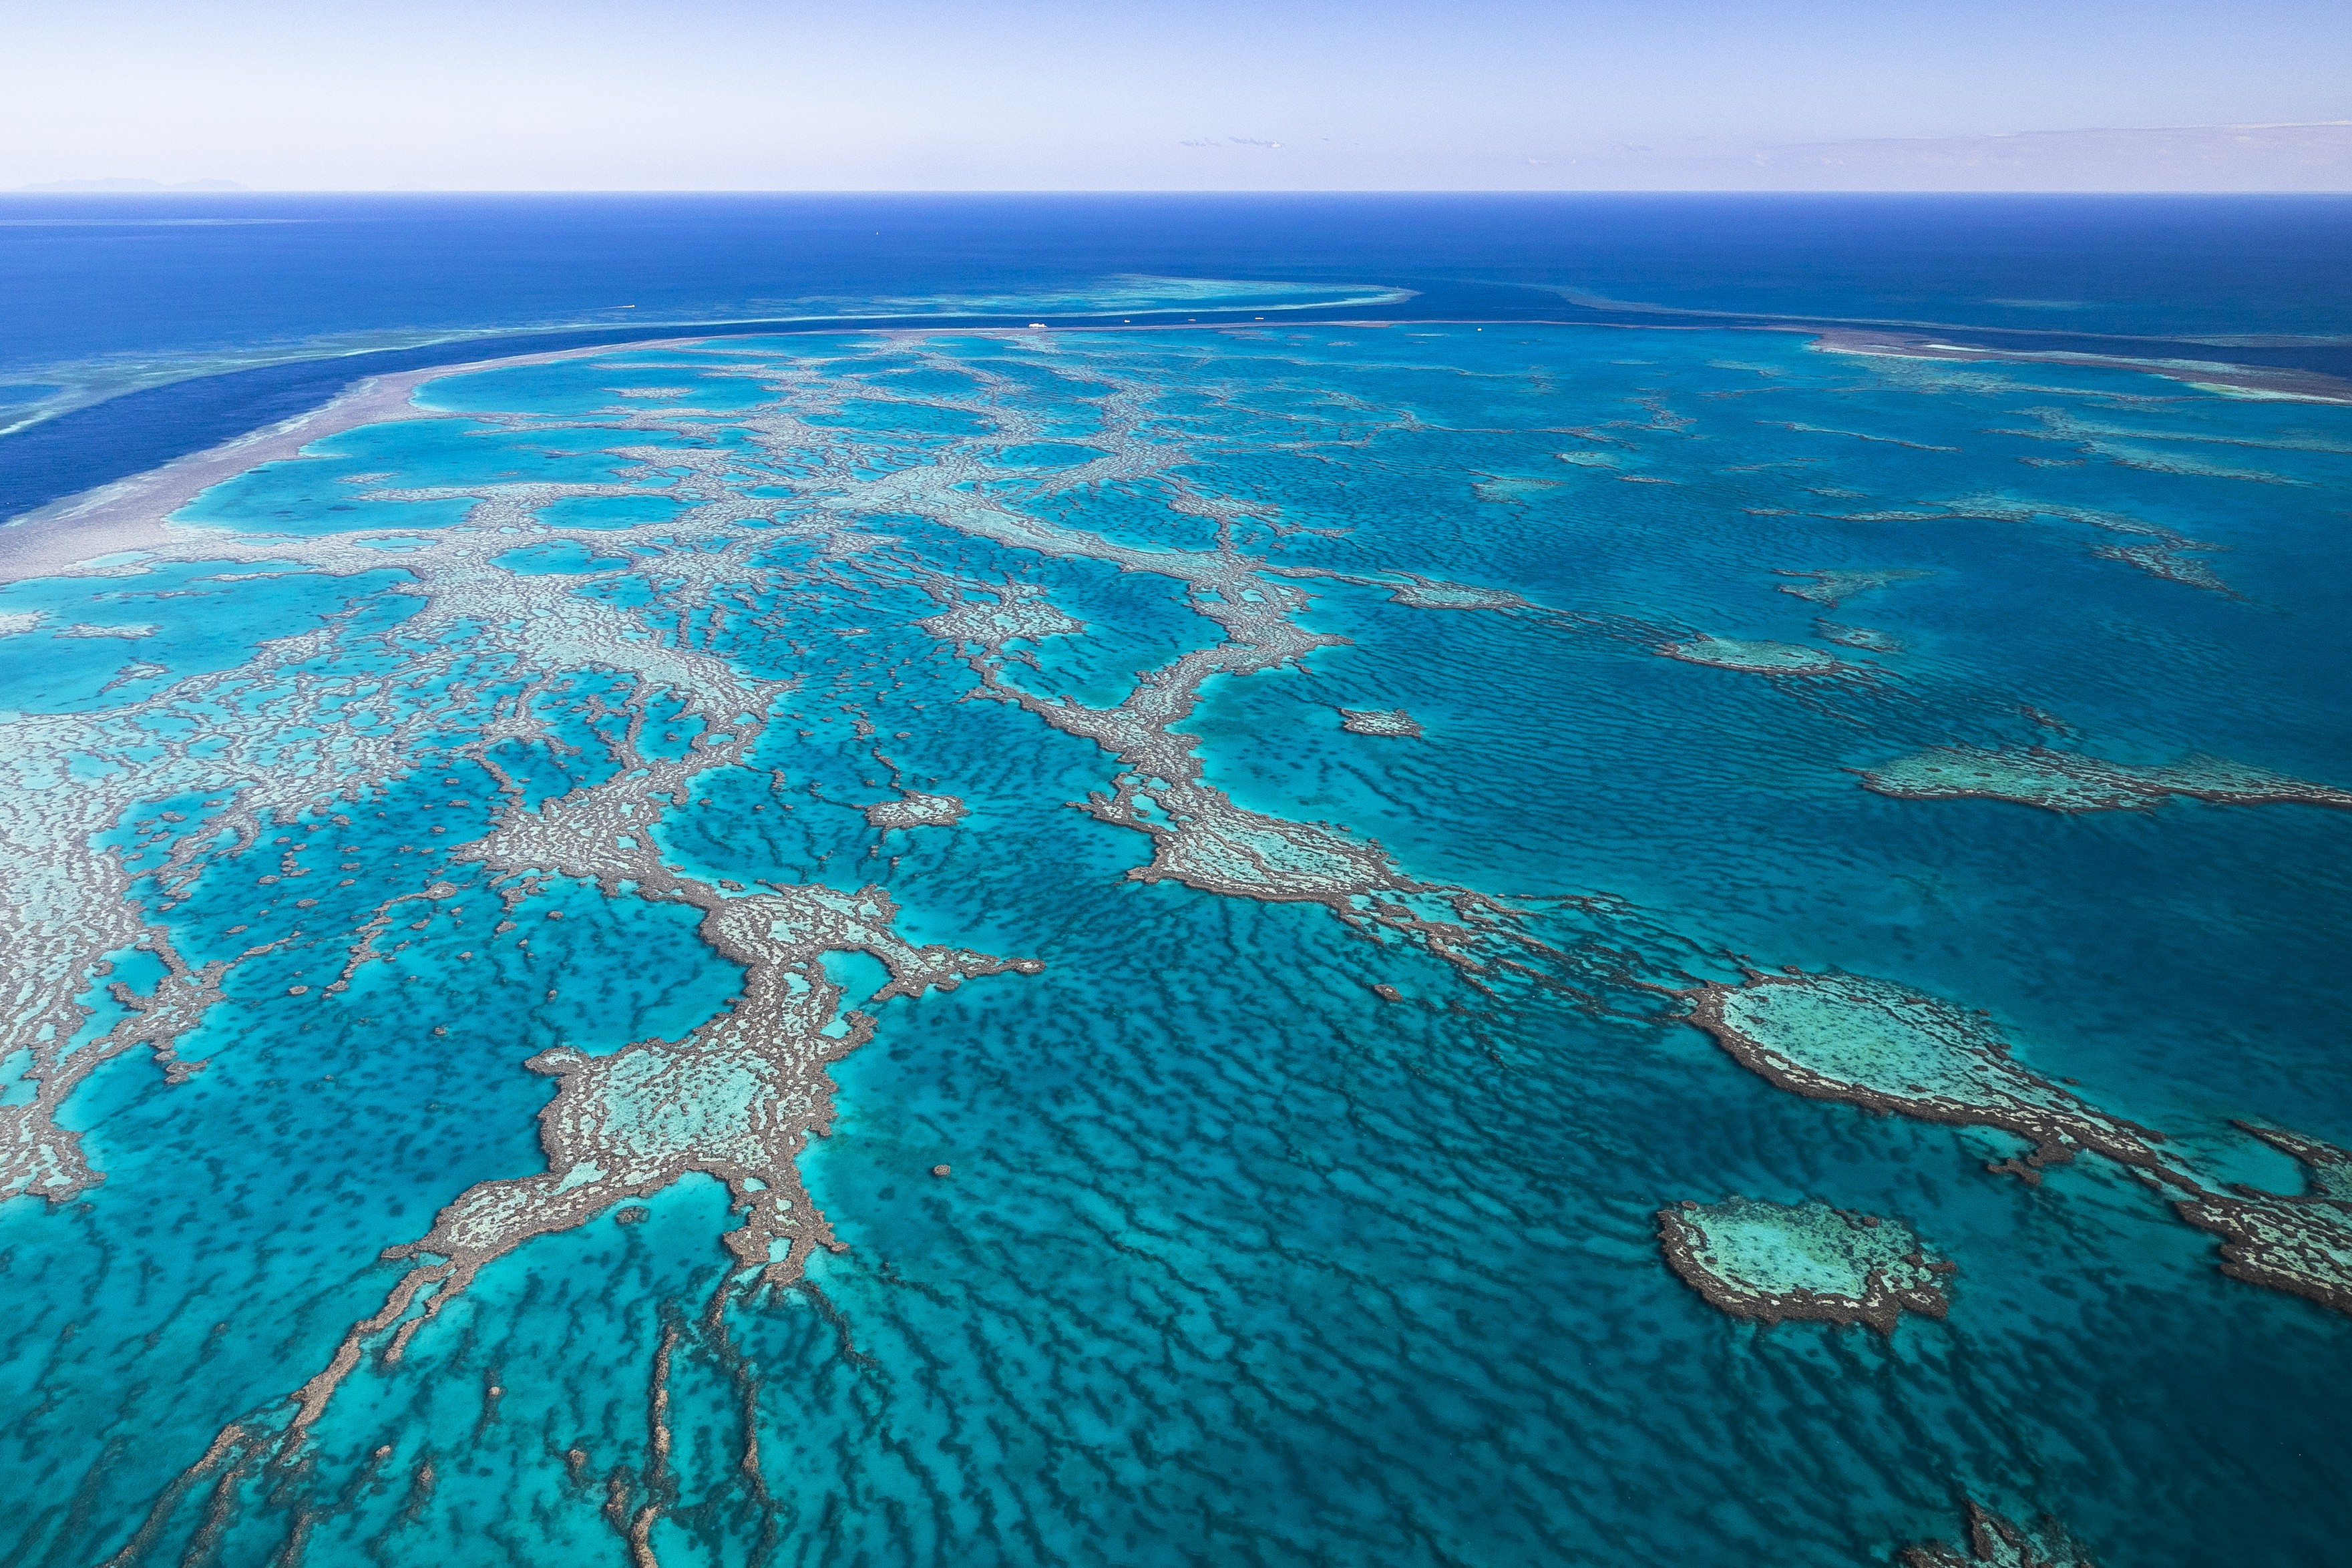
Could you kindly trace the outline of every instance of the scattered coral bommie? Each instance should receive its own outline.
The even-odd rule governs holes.
[[[1341,710],[1343,730],[1354,734],[1402,738],[1420,738],[1423,732],[1422,725],[1409,714],[1401,710]]]
[[[925,794],[908,791],[894,800],[874,803],[862,809],[869,826],[887,829],[909,829],[920,826],[950,826],[969,814],[965,802],[953,795]]]
[[[1897,637],[1885,631],[1820,619],[1815,622],[1818,633],[1824,640],[1865,651],[1892,654],[1902,652],[1906,645]]]

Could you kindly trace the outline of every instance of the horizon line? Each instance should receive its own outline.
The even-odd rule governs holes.
[[[0,197],[171,197],[228,198],[257,195],[542,195],[1029,196],[1454,196],[1726,195],[1756,196],[2230,196],[2352,198],[2352,188],[2161,188],[2111,186],[2052,187],[1816,186],[1571,186],[1374,187],[1321,186],[1240,188],[1192,186],[817,187],[795,186],[508,186],[486,187],[398,186],[158,186],[129,189],[89,183],[92,188],[65,188],[67,181],[0,188]]]

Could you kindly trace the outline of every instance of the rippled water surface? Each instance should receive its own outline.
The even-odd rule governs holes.
[[[1231,328],[797,335],[598,351],[426,382],[415,417],[343,430],[197,497],[166,547],[0,590],[0,776],[17,996],[0,1250],[0,1541],[10,1562],[1855,1565],[1962,1531],[1970,1503],[2021,1523],[2049,1513],[2102,1563],[2319,1563],[2339,1552],[2352,1322],[2320,1289],[2229,1275],[2185,1196],[2322,1193],[2352,1120],[2336,991],[2352,908],[2352,731],[2342,702],[2352,414],[2125,371],[1836,354],[1785,331],[1272,321]],[[1766,1324],[1710,1305],[1661,1255],[1659,1210],[1734,1196],[1888,1217],[1950,1265],[1946,1315]],[[1733,996],[1752,1037],[1843,1076],[1809,1089],[1688,1017]],[[2352,1212],[2326,1195],[2262,1210],[2325,1252]],[[1914,1025],[1979,1064],[1929,1084]],[[2235,1122],[2319,1140],[2299,1161]]]

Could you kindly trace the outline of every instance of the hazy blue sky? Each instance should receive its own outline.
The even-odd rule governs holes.
[[[1748,168],[1757,145],[2069,130],[2352,120],[2352,5],[2343,0],[1978,0],[1939,5],[1894,0],[1271,0],[760,3],[752,0],[229,0],[0,1],[0,184],[116,175],[313,188],[1498,188],[1725,183],[1704,171]],[[1814,183],[1785,156],[1764,183]]]

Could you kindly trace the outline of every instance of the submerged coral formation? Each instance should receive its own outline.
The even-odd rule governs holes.
[[[1528,608],[1528,602],[1517,593],[1474,588],[1457,584],[1417,579],[1394,586],[1391,596],[1395,603],[1423,609],[1509,610]]]
[[[923,826],[948,826],[959,822],[969,813],[965,803],[956,796],[908,791],[894,800],[879,802],[865,806],[862,811],[869,826],[887,829],[907,829]]]
[[[2095,1568],[2091,1560],[2055,1518],[2045,1515],[2027,1524],[2019,1524],[1972,1501],[1966,1503],[1967,1540],[1957,1546],[1937,1541],[1905,1548],[1897,1556],[1898,1568]]]
[[[2301,780],[2223,758],[2194,754],[2169,764],[2121,764],[2084,754],[2039,746],[2011,750],[1952,746],[1931,749],[1859,772],[1864,788],[1896,798],[1919,801],[1974,797],[2011,801],[2061,813],[2152,809],[2171,795],[2185,795],[2216,805],[2298,804],[2352,809],[2352,791]]]
[[[2157,1190],[2169,1190],[2183,1220],[2223,1237],[2221,1269],[2234,1278],[2299,1295],[2338,1311],[2352,1312],[2352,1154],[2316,1139],[2246,1122],[2242,1127],[2304,1164],[2309,1185],[2301,1195],[2279,1195],[2243,1186],[2214,1193],[2197,1171],[2168,1150],[2160,1134],[2107,1113],[2017,1063],[2000,1037],[1980,1019],[1935,997],[1885,980],[1843,973],[1750,973],[1739,986],[1707,983],[1686,994],[1688,1018],[1744,1065],[1792,1093],[1937,1122],[1998,1129],[2028,1141],[2030,1152],[1989,1166],[2038,1183],[2042,1168],[2087,1152],[2115,1160]]]
[[[2339,1311],[2352,1313],[2352,1153],[2326,1142],[2279,1129],[2240,1121],[2245,1131],[2298,1161],[2305,1173],[2306,1191],[2284,1196],[2238,1184],[2225,1194],[2204,1193],[2177,1201],[2178,1213],[2191,1225],[2222,1237],[2221,1269],[2233,1278],[2302,1296]]]
[[[1848,973],[1749,973],[1741,985],[1705,983],[1687,994],[1688,1021],[1710,1035],[1738,1061],[1790,1092],[1936,1122],[2000,1129],[2032,1144],[2026,1155],[1995,1166],[2037,1181],[2040,1168],[2088,1151],[2149,1172],[2165,1169],[2155,1132],[2106,1114],[2016,1063],[2001,1037],[1980,1020],[1942,1000],[1892,982]]]
[[[1560,488],[1560,481],[1513,476],[1499,476],[1475,483],[1474,489],[1481,500],[1507,504],[1517,504],[1533,498],[1540,498],[1544,492]]]
[[[1853,570],[1781,571],[1777,574],[1799,580],[1779,585],[1779,591],[1833,608],[1851,597],[1894,584],[1934,575],[1931,572],[1916,569],[1856,569]]]
[[[1363,735],[1402,738],[1420,738],[1423,732],[1422,725],[1409,714],[1401,710],[1343,710],[1341,728],[1348,732]]]
[[[2164,543],[2095,545],[2090,552],[2096,557],[2129,564],[2150,575],[2235,598],[2237,593],[2206,562],[2183,552],[2179,547]]]
[[[949,642],[973,643],[1000,652],[1007,643],[1076,636],[1085,630],[1083,624],[1055,608],[1034,584],[1013,584],[1002,585],[992,584],[966,593],[948,609],[916,623],[932,635]]]
[[[1898,1222],[1836,1208],[1818,1199],[1790,1205],[1736,1196],[1715,1205],[1686,1200],[1656,1215],[1663,1252],[1671,1268],[1712,1305],[1729,1314],[1771,1323],[1792,1319],[1866,1324],[1890,1334],[1903,1310],[1941,1319],[1949,1309],[1944,1283],[1956,1266],[1928,1257],[1917,1236]]]
[[[1949,511],[1922,516],[1948,516],[2023,522],[2050,519],[2083,525],[2132,542],[2093,544],[2089,552],[2096,557],[2126,563],[2151,575],[2236,598],[2236,592],[2205,562],[2188,552],[2217,550],[2223,547],[2189,537],[2173,529],[2127,513],[2069,503],[2021,500],[2000,492],[1962,497],[1947,504]]]
[[[1905,645],[1899,638],[1885,631],[1821,619],[1815,622],[1818,634],[1826,641],[1866,651],[1884,653],[1896,653],[1904,650]]]
[[[79,1133],[58,1123],[59,1107],[103,1062],[145,1047],[176,1082],[201,1064],[179,1061],[176,1047],[222,999],[225,976],[286,939],[232,945],[231,955],[192,963],[165,916],[215,864],[251,849],[271,827],[312,818],[304,837],[326,825],[337,800],[376,779],[399,777],[414,766],[406,752],[436,701],[390,704],[379,680],[363,670],[336,674],[317,667],[335,640],[332,632],[310,632],[263,644],[246,665],[93,713],[8,714],[0,730],[0,824],[13,852],[0,858],[0,946],[10,979],[10,1005],[0,1019],[0,1056],[32,1090],[0,1106],[0,1198],[32,1194],[60,1204],[104,1179],[84,1158]],[[125,1015],[93,1040],[79,1036],[94,1009],[79,998],[135,953],[162,970],[145,987],[111,980],[107,993]],[[127,830],[132,853],[100,847],[107,835]],[[318,727],[320,712],[342,709],[339,721]]]
[[[1264,479],[1268,453],[1333,466],[1382,437],[1484,437],[1303,375],[1279,382],[1187,374],[1046,334],[666,344],[655,384],[594,364],[592,388],[431,420],[460,453],[341,476],[329,517],[254,504],[152,530],[143,557],[88,567],[111,581],[198,561],[213,584],[331,580],[350,595],[299,632],[183,668],[167,611],[0,612],[14,654],[140,659],[58,712],[0,713],[0,940],[13,995],[0,1049],[17,1075],[0,1108],[0,1194],[67,1202],[99,1184],[68,1100],[107,1061],[142,1051],[177,1085],[226,1016],[278,1051],[321,1020],[437,1039],[483,994],[491,1071],[537,1074],[538,1153],[426,1183],[409,1216],[327,1247],[339,1282],[371,1256],[394,1268],[303,1350],[290,1398],[265,1374],[248,1406],[161,1494],[118,1560],[158,1557],[195,1497],[212,1531],[249,1486],[302,1499],[351,1427],[399,1402],[347,1386],[453,1344],[514,1303],[482,1275],[536,1239],[588,1226],[620,1247],[705,1226],[700,1320],[665,1301],[644,1321],[644,1457],[604,1474],[604,1515],[639,1563],[679,1521],[780,1512],[761,1477],[753,1352],[730,1338],[753,1304],[795,1290],[856,1366],[869,1365],[824,1291],[836,1237],[800,1162],[834,1124],[832,1065],[930,994],[1040,973],[1044,939],[987,935],[1040,917],[980,865],[1003,835],[914,833],[967,821],[970,790],[993,829],[1029,807],[1082,831],[1128,912],[1176,986],[1186,919],[1340,936],[1367,960],[1348,994],[1386,1031],[1444,1030],[1500,1063],[1515,1048],[1492,1001],[1538,998],[1652,1030],[1671,1005],[1748,1068],[1799,1095],[2023,1138],[2015,1174],[2091,1151],[2180,1194],[2182,1217],[2222,1236],[2226,1270],[2347,1311],[2345,1157],[2326,1144],[2263,1132],[2313,1172],[2305,1194],[2211,1194],[2149,1133],[2022,1067],[1983,1017],[1888,980],[1786,972],[1716,984],[1721,951],[1668,919],[1593,891],[1496,896],[1414,868],[1433,841],[1281,814],[1286,790],[1228,746],[1241,677],[1298,681],[1325,716],[1345,693],[1314,687],[1365,618],[1420,626],[1462,664],[1570,634],[1646,681],[1805,705],[1898,684],[1890,671],[1796,643],[1714,637],[1594,593],[1487,558],[1349,535],[1381,510],[1338,484],[1309,504]],[[1658,1213],[1673,1268],[1725,1312],[1894,1327],[1902,1312],[1943,1316],[1950,1271],[1898,1220],[1739,1198]],[[2352,794],[2206,757],[2151,769],[2053,752],[1940,748],[1865,773],[1882,795],[1993,795],[2072,811],[2144,806],[2166,796],[2352,805]],[[709,972],[658,998],[600,998],[586,1025],[513,1020],[621,967],[607,946],[542,961],[541,925],[584,905],[667,929]],[[671,1453],[696,1430],[671,1413],[700,1350],[745,1411],[712,1501],[687,1501]],[[1509,524],[1526,532],[1594,488],[1507,477],[1518,458],[1445,462],[1444,492],[1530,502]],[[1479,693],[1421,747],[1328,746],[1324,771],[1475,765]],[[1692,421],[1644,387],[1633,417],[1572,432],[1647,464]],[[2137,565],[2194,579],[2193,541],[2105,520]],[[1783,591],[1825,607],[1919,571],[1791,573]],[[1481,831],[1583,810],[1566,788],[1486,798]],[[961,1142],[953,1183],[924,1184],[931,1204],[972,1200],[1011,1160]],[[2058,1563],[2034,1537],[1987,1516],[1970,1562]],[[583,1499],[597,1487],[587,1444],[549,1432],[544,1458]],[[1423,737],[1403,709],[1337,709],[1348,734]],[[439,993],[393,988],[404,952],[467,977]],[[334,1503],[289,1502],[288,1563]],[[1887,634],[1820,620],[1827,644],[1891,652]],[[1380,790],[1330,777],[1286,797],[1351,804]],[[569,479],[533,478],[564,439],[593,448]],[[1386,648],[1365,635],[1356,690],[1380,690]],[[457,1474],[425,1453],[410,1468],[417,1499]],[[896,877],[930,851],[957,859],[932,882]],[[486,1411],[524,1384],[488,1368]],[[1729,684],[1650,657],[1766,678]],[[1506,717],[1574,730],[1531,700]],[[503,962],[508,990],[465,989]]]
[[[1657,650],[1664,656],[1685,662],[1740,671],[1780,676],[1813,676],[1832,674],[1853,668],[1831,655],[1804,646],[1769,640],[1738,640],[1708,636],[1664,646]]]
[[[1040,964],[898,936],[898,906],[881,888],[740,881],[693,870],[663,843],[730,776],[789,777],[765,761],[782,705],[827,690],[897,796],[857,808],[871,828],[950,825],[965,805],[901,776],[866,710],[906,680],[865,659],[856,677],[801,640],[811,606],[913,590],[938,607],[907,622],[972,678],[961,695],[1003,704],[1108,752],[1118,771],[1085,808],[1150,840],[1151,858],[1129,875],[1260,901],[1318,903],[1360,934],[1414,943],[1484,984],[1579,960],[1528,931],[1526,911],[1477,892],[1409,878],[1380,846],[1338,827],[1247,810],[1207,781],[1186,721],[1209,680],[1289,665],[1345,639],[1299,625],[1309,595],[1234,541],[1241,508],[1171,477],[1191,450],[1144,430],[1142,382],[1113,376],[1092,395],[1102,423],[1078,465],[1030,468],[1016,497],[990,460],[1041,434],[1025,383],[910,338],[899,352],[960,388],[919,402],[972,432],[947,444],[896,437],[887,463],[824,423],[851,405],[907,406],[893,383],[825,374],[733,348],[706,350],[705,384],[758,383],[767,401],[730,416],[648,395],[594,410],[618,477],[550,482],[502,472],[476,481],[360,489],[356,503],[441,509],[437,521],[264,536],[215,526],[164,528],[143,561],[100,570],[137,574],[175,559],[247,567],[217,581],[393,574],[394,632],[338,619],[206,675],[142,665],[158,690],[90,713],[8,716],[0,809],[21,852],[0,865],[0,920],[22,994],[1,1041],[34,1090],[0,1107],[0,1191],[66,1200],[97,1182],[58,1110],[99,1064],[148,1047],[175,1080],[196,1067],[175,1057],[237,967],[304,931],[197,964],[182,957],[162,913],[278,828],[274,869],[257,879],[269,911],[315,871],[304,852],[372,853],[353,816],[429,768],[478,769],[498,799],[448,801],[432,879],[387,895],[350,921],[340,968],[285,988],[289,1005],[332,1004],[438,920],[458,922],[466,879],[509,910],[557,878],[590,883],[606,898],[691,910],[701,942],[741,975],[737,994],[677,1037],[640,1037],[601,1053],[559,1044],[523,1064],[557,1085],[539,1121],[544,1172],[479,1180],[446,1202],[425,1234],[381,1253],[406,1268],[299,1386],[284,1418],[241,1417],[157,1504],[134,1553],[200,1476],[228,1485],[268,1455],[298,1449],[371,1352],[392,1365],[488,1266],[530,1240],[615,1211],[637,1224],[645,1200],[698,1172],[724,1184],[736,1213],[717,1299],[797,1284],[812,1249],[836,1245],[796,1163],[832,1119],[828,1065],[871,1036],[877,1005]],[[1220,638],[1139,675],[1124,699],[1094,704],[1046,689],[1036,647],[1087,631],[1033,582],[963,571],[953,547],[931,557],[860,522],[912,522],[940,537],[1173,582]],[[1133,542],[1052,521],[1054,500],[1106,480],[1163,482],[1171,516],[1215,525],[1210,549]],[[1521,595],[1409,574],[1349,575],[1414,608],[1537,613]],[[113,987],[111,1026],[76,1047],[92,983],[134,953],[146,978]],[[890,978],[861,1008],[824,961],[845,952],[877,960]],[[530,952],[507,919],[456,960],[496,943]],[[497,416],[543,440],[565,416]],[[1410,733],[1408,715],[1365,712],[1371,733]],[[91,847],[124,829],[139,838],[133,858]],[[872,635],[857,624],[826,627],[832,649]],[[789,650],[788,675],[769,674],[763,647]]]

